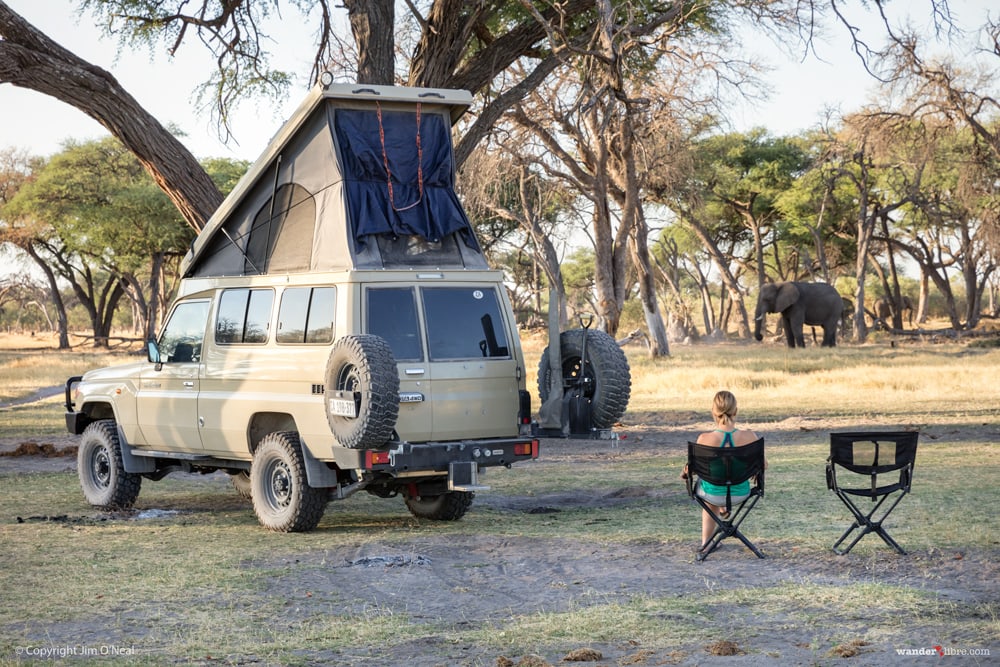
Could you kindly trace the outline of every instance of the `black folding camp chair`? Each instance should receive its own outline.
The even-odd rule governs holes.
[[[716,528],[713,534],[697,553],[696,560],[703,560],[720,546],[721,541],[729,537],[736,537],[759,558],[765,558],[764,554],[739,530],[740,525],[764,493],[764,439],[760,438],[752,443],[737,447],[721,447],[707,446],[692,442],[688,442],[688,472],[686,480],[688,494],[715,520]],[[726,488],[725,508],[726,512],[725,518],[711,510],[709,502],[697,494],[699,479]],[[733,508],[732,486],[751,480],[750,494]]]
[[[910,490],[918,438],[918,432],[841,432],[830,434],[831,450],[827,465],[827,483],[854,516],[854,522],[834,544],[832,549],[839,555],[847,554],[867,533],[875,533],[900,554],[907,554],[885,531],[882,523]],[[868,478],[868,484],[848,488],[842,484],[843,477],[838,477],[838,467]],[[870,498],[873,504],[869,512],[864,512],[854,500],[860,498]],[[840,545],[855,531],[861,530],[846,548],[841,549]]]

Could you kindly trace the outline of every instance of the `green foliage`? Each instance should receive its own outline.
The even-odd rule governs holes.
[[[97,264],[114,267],[121,272],[141,271],[153,253],[182,253],[194,235],[170,201],[145,171],[134,155],[115,139],[107,139],[82,143],[69,142],[64,151],[52,157],[18,193],[10,203],[9,214],[33,218],[48,225],[68,251],[92,258]]]
[[[250,161],[224,158],[209,158],[200,163],[212,179],[223,195],[228,195],[235,187],[238,182],[246,173],[251,165]]]

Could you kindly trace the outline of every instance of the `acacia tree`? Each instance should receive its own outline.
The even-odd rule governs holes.
[[[533,260],[534,266],[542,273],[556,301],[560,326],[567,325],[566,289],[562,274],[561,255],[558,245],[563,245],[570,226],[566,224],[571,202],[563,189],[545,176],[544,172],[526,160],[527,151],[510,151],[511,145],[524,141],[526,137],[509,134],[505,143],[508,150],[477,150],[466,164],[461,190],[466,205],[479,230],[482,220],[496,217],[517,225]],[[542,280],[535,280],[531,290],[535,298],[536,310],[540,310]],[[511,268],[508,262],[493,262],[495,264]]]
[[[920,267],[922,275],[932,280],[944,298],[951,325],[955,329],[975,327],[981,315],[983,294],[997,266],[997,247],[991,232],[997,228],[996,211],[987,192],[993,187],[991,171],[984,172],[981,159],[975,156],[975,139],[968,129],[944,125],[929,128],[927,119],[923,122],[910,121],[907,126],[919,131],[923,141],[911,143],[925,159],[923,186],[916,195],[906,217],[896,227],[896,232],[887,241],[909,255]],[[954,267],[960,272],[966,295],[964,312],[960,313],[948,271]]]
[[[192,237],[192,231],[185,226],[171,203],[146,175],[136,158],[115,139],[72,144],[35,172],[33,180],[21,188],[6,208],[7,219],[20,227],[21,245],[43,270],[51,270],[70,283],[90,317],[96,344],[106,345],[114,312],[120,298],[126,296],[133,301],[140,316],[139,327],[148,337],[155,333],[156,315],[160,312],[161,278],[167,257],[182,255]]]
[[[982,294],[1000,256],[1000,103],[996,86],[1000,53],[1000,25],[995,18],[986,22],[980,32],[987,45],[980,52],[980,67],[961,65],[953,59],[927,57],[927,42],[910,29],[895,29],[887,22],[888,45],[876,53],[879,72],[891,94],[903,102],[897,109],[880,110],[884,118],[899,125],[916,124],[925,128],[937,128],[934,135],[946,137],[941,152],[950,154],[947,160],[935,159],[935,176],[932,187],[917,200],[918,218],[951,231],[925,230],[932,238],[902,246],[921,263],[924,277],[930,277],[944,294],[953,326],[974,327],[979,318]],[[964,325],[957,313],[949,282],[940,274],[953,264],[961,268],[967,299]]]
[[[32,242],[33,234],[12,218],[9,205],[21,188],[31,181],[35,173],[44,164],[40,158],[30,156],[26,151],[9,148],[0,151],[0,246],[10,246],[23,249],[30,254],[34,249]],[[55,274],[50,266],[43,262],[39,265],[45,276],[49,299],[55,307],[56,315],[56,330],[58,334],[58,349],[70,349],[68,318],[66,309]]]
[[[850,184],[856,205],[854,213],[856,253],[855,258],[854,330],[855,340],[863,343],[867,338],[867,328],[864,316],[865,292],[869,257],[877,226],[899,209],[912,202],[920,189],[924,164],[910,160],[894,152],[898,136],[877,118],[860,112],[846,119],[845,126],[838,136],[831,136],[826,159],[831,178]]]

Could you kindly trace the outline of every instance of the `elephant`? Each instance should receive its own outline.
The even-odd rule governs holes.
[[[840,324],[843,307],[843,299],[834,287],[825,283],[781,282],[765,284],[761,289],[756,310],[755,337],[759,342],[763,337],[761,331],[767,313],[780,313],[788,347],[805,347],[803,335],[803,325],[821,326],[824,332],[822,346],[831,347],[836,345],[837,330]]]
[[[881,297],[874,302],[873,307],[876,319],[875,326],[880,322],[887,328],[893,315],[893,300],[887,297]],[[900,301],[902,306],[899,310],[901,317],[905,314],[910,328],[913,328],[913,314],[914,310],[912,302],[909,297],[905,295],[901,295]]]

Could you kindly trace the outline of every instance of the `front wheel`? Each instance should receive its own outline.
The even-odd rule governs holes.
[[[474,492],[452,491],[438,495],[428,496],[405,496],[405,502],[409,510],[415,517],[433,520],[446,521],[452,521],[460,519],[470,509],[475,496]]]
[[[309,486],[306,475],[301,442],[296,432],[277,432],[266,435],[255,452],[250,474],[251,495],[255,513],[261,525],[269,530],[277,532],[308,532],[317,526],[324,512],[327,499],[326,491]]]
[[[99,420],[88,425],[82,434],[78,450],[78,475],[85,498],[92,505],[106,510],[127,509],[133,505],[139,494],[141,486],[141,475],[128,473],[124,469],[120,441],[114,420]]]

